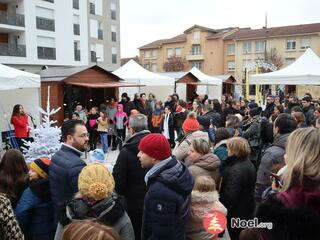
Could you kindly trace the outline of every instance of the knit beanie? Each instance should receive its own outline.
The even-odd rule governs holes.
[[[40,177],[44,178],[48,178],[49,173],[49,169],[50,161],[48,158],[40,158],[38,159],[37,159],[32,162],[31,163],[29,167],[39,175]]]
[[[191,112],[188,116],[186,120],[184,122],[182,126],[182,128],[184,131],[185,132],[198,131],[200,126],[199,122],[197,121],[195,113]]]
[[[156,159],[157,160],[164,160],[170,157],[171,155],[171,150],[170,145],[168,141],[165,137],[165,136],[159,133],[152,133],[154,134],[149,134],[143,138],[141,140],[139,144],[139,150],[151,157]]]
[[[79,191],[83,197],[87,197],[93,199],[97,201],[101,200],[111,195],[114,190],[115,184],[112,174],[107,170],[107,168],[100,164],[96,163],[94,164],[90,164],[83,168],[79,175],[78,184]]]

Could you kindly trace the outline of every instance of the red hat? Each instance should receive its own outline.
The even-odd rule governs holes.
[[[200,126],[199,122],[198,122],[194,113],[190,113],[188,116],[188,117],[184,122],[182,126],[182,128],[185,132],[198,131]]]
[[[170,157],[171,155],[171,150],[170,145],[168,141],[162,134],[158,133],[152,133],[154,134],[149,134],[143,138],[141,140],[139,144],[139,150],[151,157],[156,159],[157,160],[164,160]]]

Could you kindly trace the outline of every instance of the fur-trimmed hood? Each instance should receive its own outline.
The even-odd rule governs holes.
[[[214,203],[215,201],[219,201],[219,195],[217,191],[211,192],[200,192],[196,190],[193,190],[191,194],[192,200],[191,198],[191,203]]]

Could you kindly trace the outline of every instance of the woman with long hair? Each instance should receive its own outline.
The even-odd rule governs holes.
[[[283,187],[280,186],[280,192],[269,196],[266,201],[262,202],[257,209],[256,216],[260,222],[267,222],[272,223],[272,229],[247,229],[241,232],[240,239],[320,239],[320,153],[319,149],[320,143],[320,129],[312,128],[300,128],[291,133],[287,141],[286,154],[286,168],[283,177]]]
[[[9,149],[11,150],[6,151],[1,160],[0,165],[0,192],[5,194],[10,200],[14,209],[23,192],[28,185],[28,168],[25,162],[24,158],[22,154],[19,150],[13,149]]]
[[[24,109],[22,105],[20,104],[16,104],[13,108],[11,119],[11,124],[14,126],[15,134],[16,139],[19,146],[20,147],[21,147],[23,143],[22,140],[23,138],[27,138],[29,135],[28,119],[28,115],[24,112]]]

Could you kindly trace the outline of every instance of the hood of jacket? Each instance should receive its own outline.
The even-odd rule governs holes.
[[[225,145],[226,147],[227,139],[223,139],[225,140],[222,140],[219,142],[214,146],[214,150],[221,146],[221,145]]]
[[[286,133],[288,134],[282,134],[275,137],[274,140],[273,145],[285,149],[285,145],[290,134],[291,133]]]
[[[123,148],[128,148],[132,151],[136,153],[138,153],[139,152],[138,147],[139,144],[141,139],[145,136],[151,133],[149,130],[143,130],[134,134],[130,137],[127,140],[123,146]]]
[[[192,132],[187,135],[186,136],[185,138],[189,140],[197,139],[199,138],[207,140],[209,143],[209,137],[208,132],[198,131],[194,131],[196,132]]]
[[[171,160],[165,165],[156,172],[149,177],[148,184],[150,184],[154,181],[158,181],[162,183],[174,191],[184,196],[186,196],[190,194],[192,190],[193,186],[193,178],[192,176],[185,165],[179,161],[178,162],[174,156],[172,156]]]
[[[82,198],[77,198],[69,201],[66,207],[66,214],[68,219],[72,221],[73,220],[95,219],[111,226],[113,225],[124,215],[125,211],[117,195],[113,193],[112,195],[100,201],[91,203]]]
[[[213,210],[214,204],[215,202],[219,201],[219,195],[217,191],[211,192],[200,192],[196,190],[193,190],[191,194],[191,215],[194,220],[202,222],[204,217],[211,211]]]
[[[218,169],[220,165],[220,161],[213,153],[209,153],[204,155],[198,160],[199,161],[193,163],[192,165],[197,166],[204,169],[208,171],[212,171]]]
[[[47,178],[45,179],[41,179],[29,182],[29,186],[31,191],[38,197],[44,200],[48,200],[51,198],[50,193],[50,188],[49,179]]]

